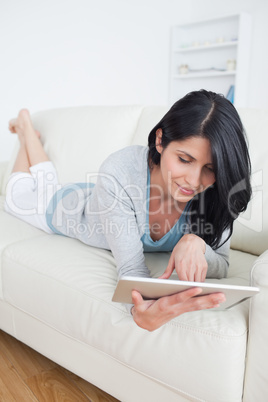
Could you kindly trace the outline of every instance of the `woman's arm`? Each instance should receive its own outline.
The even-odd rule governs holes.
[[[103,164],[100,171],[94,191],[96,192],[99,218],[105,231],[105,237],[108,245],[115,259],[119,278],[123,276],[129,276],[150,277],[150,273],[146,265],[143,250],[143,245],[141,239],[141,234],[139,230],[136,217],[137,211],[135,211],[133,202],[124,182],[118,180],[116,176],[118,168],[113,160],[113,167],[109,161]]]
[[[206,278],[214,278],[219,279],[227,277],[228,270],[229,266],[230,241],[229,238],[224,244],[215,250],[213,250],[210,246],[206,244],[206,248],[205,257],[208,264],[208,268]],[[225,231],[222,237],[222,243],[228,236],[230,231]]]

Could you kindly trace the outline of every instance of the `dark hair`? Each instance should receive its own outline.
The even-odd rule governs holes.
[[[233,223],[240,213],[244,212],[251,197],[251,190],[250,179],[251,167],[245,132],[239,116],[234,106],[222,95],[204,90],[191,92],[175,103],[150,133],[148,139],[149,152],[148,157],[148,162],[159,166],[161,157],[155,146],[156,131],[162,128],[162,140],[161,144],[164,150],[171,141],[180,141],[190,137],[202,136],[210,141],[214,170],[216,182],[204,192],[194,197],[191,203],[188,218],[191,227],[199,228],[195,234],[199,235],[210,247],[216,248],[223,244],[221,240],[223,232],[227,229],[231,232],[225,241],[230,237],[233,231]],[[213,228],[213,232],[201,230],[201,226],[204,227],[204,223],[209,224]],[[203,226],[199,224],[203,221]]]

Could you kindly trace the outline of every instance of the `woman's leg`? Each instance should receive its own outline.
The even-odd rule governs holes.
[[[20,142],[20,146],[17,157],[14,164],[13,168],[12,173],[17,172],[23,172],[30,173],[29,166],[30,168],[30,163],[28,157],[24,136],[22,134],[18,133],[18,137]],[[9,122],[9,129],[12,133],[16,133],[16,119],[14,119]]]
[[[40,140],[40,133],[34,130],[28,110],[21,110],[17,118],[10,121],[9,128],[12,133],[17,133],[20,141],[20,148],[13,168],[13,172],[8,182],[6,190],[6,195],[5,210],[11,214],[38,228],[43,230],[48,233],[52,233],[46,222],[46,210],[49,202],[57,188],[57,174],[53,164],[49,160],[44,150]]]
[[[29,162],[25,144],[24,143],[20,143],[20,148],[18,152],[16,160],[13,167],[12,173],[17,172],[25,172],[30,173],[29,166],[30,168],[30,164]]]
[[[17,133],[21,144],[21,146],[12,172],[22,171],[25,172],[29,172],[29,167],[49,160],[48,156],[45,152],[42,144],[40,140],[40,135],[33,127],[30,116],[28,110],[24,109],[19,112],[19,113],[17,118],[10,121],[9,128],[12,133]]]

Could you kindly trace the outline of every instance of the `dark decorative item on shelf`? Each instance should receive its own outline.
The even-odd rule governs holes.
[[[234,98],[235,86],[233,85],[231,85],[226,96],[227,99],[232,103],[234,103]]]

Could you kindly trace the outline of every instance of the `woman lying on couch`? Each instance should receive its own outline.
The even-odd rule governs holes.
[[[207,276],[217,278],[225,277],[228,269],[229,241],[235,220],[246,208],[251,196],[250,177],[250,162],[242,123],[233,105],[221,95],[202,90],[190,93],[174,104],[164,117],[151,131],[148,138],[148,147],[138,146],[129,146],[110,155],[101,166],[96,183],[80,183],[63,186],[59,185],[55,168],[45,152],[40,139],[40,134],[34,129],[28,110],[21,110],[17,118],[10,121],[9,128],[12,133],[17,133],[20,141],[20,147],[13,171],[8,183],[5,207],[6,211],[48,233],[54,233],[76,238],[89,245],[111,250],[116,262],[119,277],[127,275],[149,277],[150,273],[145,263],[144,252],[171,251],[171,257],[162,278],[169,278],[175,268],[180,280],[204,281]],[[157,300],[145,301],[137,291],[132,292],[133,304],[131,312],[137,325],[150,331],[156,329],[175,317],[185,312],[216,307],[225,300],[224,295],[219,293],[196,298],[201,288],[192,289]]]

